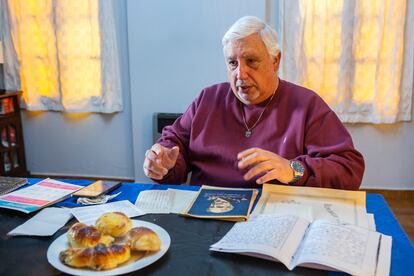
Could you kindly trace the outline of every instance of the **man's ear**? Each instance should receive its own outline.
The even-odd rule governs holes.
[[[275,57],[274,56],[273,61],[274,71],[277,72],[279,71],[280,62],[281,58],[281,52],[279,51]]]

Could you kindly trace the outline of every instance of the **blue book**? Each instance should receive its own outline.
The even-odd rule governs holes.
[[[236,221],[244,221],[248,219],[254,202],[258,193],[257,189],[226,188],[207,186],[202,186],[197,195],[193,201],[184,213],[184,215],[193,217],[202,218],[223,220]]]

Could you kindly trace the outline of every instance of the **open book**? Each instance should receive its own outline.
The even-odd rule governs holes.
[[[240,221],[247,220],[250,214],[254,202],[258,193],[257,189],[226,188],[207,186],[203,185],[200,189],[197,195],[187,209],[183,213],[183,215],[200,218],[236,221]]]
[[[210,250],[222,252],[238,253],[281,262],[290,270],[300,266],[335,271],[342,271],[354,275],[388,275],[390,270],[391,250],[391,237],[358,226],[323,220],[316,220],[311,223],[300,217],[289,215],[260,215],[251,217],[249,221],[236,223],[230,231],[218,242],[210,246]]]
[[[0,208],[5,208],[12,209],[28,213],[35,211],[60,201],[70,196],[74,192],[84,187],[81,186],[67,183],[48,178],[35,184],[12,192],[4,195],[0,196]]]

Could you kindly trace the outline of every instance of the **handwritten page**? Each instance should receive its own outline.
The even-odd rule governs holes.
[[[78,221],[84,223],[88,225],[94,225],[97,219],[103,214],[109,212],[121,212],[130,217],[134,217],[146,214],[140,210],[128,200],[124,200],[122,201],[112,202],[106,204],[72,208],[71,211],[72,213]]]
[[[298,255],[297,263],[317,263],[324,266],[333,267],[342,271],[352,274],[358,271],[357,275],[374,275],[377,262],[377,254],[379,246],[379,242],[381,234],[354,225],[346,224],[341,224],[329,221],[319,220],[313,223],[309,229],[300,249]]]
[[[8,235],[13,236],[23,235],[36,236],[51,236],[68,222],[72,217],[70,209],[64,208],[50,207],[42,210],[37,214],[27,221],[21,225],[9,232]]]
[[[173,202],[174,193],[167,190],[148,190],[146,191],[141,191],[138,196],[135,204],[142,212],[156,214],[166,214],[170,213],[170,209],[171,209]]]
[[[260,216],[252,216],[248,221],[236,223],[226,235],[218,242],[210,246],[210,250],[224,252],[243,252],[243,254],[253,256],[259,256],[263,258],[269,257],[273,257],[273,260],[277,260],[288,266],[302,239],[309,224],[310,223],[300,217],[290,216],[258,215]]]
[[[178,213],[182,213],[185,209],[192,201],[197,194],[197,192],[193,191],[187,191],[175,189],[169,189],[167,190],[149,190],[140,192],[135,203],[136,206],[142,211],[146,213],[159,214]]]
[[[314,220],[318,219],[331,220],[336,222],[353,224],[369,229],[369,219],[366,212],[365,205],[365,192],[357,191],[349,191],[321,188],[284,186],[282,185],[264,184],[263,188],[262,195],[253,213],[254,215],[263,214],[280,214],[285,214],[285,210],[290,208],[286,206],[291,205],[290,209],[295,209],[299,213],[295,214],[305,218],[307,214],[301,214],[302,210],[311,208],[312,216]]]

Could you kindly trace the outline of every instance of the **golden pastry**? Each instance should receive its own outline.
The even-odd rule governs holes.
[[[87,267],[96,270],[105,270],[114,268],[123,263],[129,260],[130,256],[130,250],[128,245],[112,244],[114,245],[108,246],[103,244],[99,244],[92,248],[70,248],[59,253],[59,258],[63,263],[72,267],[80,268]]]
[[[97,221],[96,222],[96,226],[99,232],[110,235],[114,237],[119,237],[125,235],[132,227],[132,223],[130,219],[124,214],[119,212],[109,212],[111,213],[106,213],[99,217]]]
[[[130,246],[131,250],[140,251],[152,251],[152,252],[160,250],[161,244],[161,242],[157,234],[152,230],[148,228],[144,227],[135,227],[128,232],[126,236],[127,244]]]
[[[92,247],[96,246],[98,243],[102,243],[108,245],[112,243],[114,239],[110,236],[101,234],[96,228],[92,226],[88,226],[82,223],[76,223],[70,227],[67,233],[67,237],[70,245],[75,248],[79,248]]]

